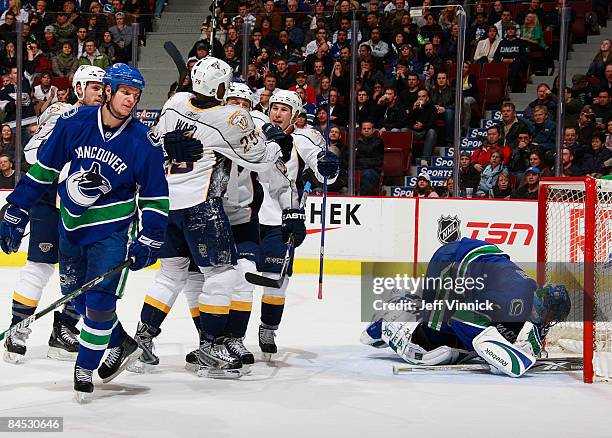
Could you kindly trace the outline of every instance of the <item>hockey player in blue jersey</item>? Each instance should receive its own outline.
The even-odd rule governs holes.
[[[62,179],[58,187],[60,215],[60,275],[63,292],[69,292],[127,260],[132,259],[131,270],[139,270],[155,262],[164,239],[168,208],[168,189],[164,172],[164,155],[161,144],[149,129],[130,115],[144,88],[144,80],[138,69],[119,63],[110,66],[103,78],[105,102],[102,107],[82,107],[63,114],[36,163],[7,198],[9,205],[0,227],[0,246],[5,253],[17,251],[29,218],[28,212],[67,165],[66,178]],[[74,300],[75,307],[83,317],[79,348],[74,371],[74,385],[77,401],[86,401],[93,391],[92,374],[95,369],[105,383],[113,379],[141,353],[134,340],[125,333],[116,315],[116,300],[121,297],[127,277],[127,270],[105,280]],[[107,347],[109,352],[102,366],[100,362]],[[141,212],[140,232],[137,222],[137,210]]]
[[[477,355],[488,363],[493,371],[516,377],[523,375],[535,362],[540,355],[546,334],[551,326],[566,319],[571,305],[567,291],[563,286],[546,285],[541,288],[497,246],[483,241],[464,238],[459,241],[446,244],[436,251],[429,263],[421,296],[405,295],[394,300],[406,304],[416,318],[409,318],[406,312],[390,312],[370,324],[362,335],[362,342],[379,348],[389,346],[408,363],[415,365],[444,365],[456,363]]]

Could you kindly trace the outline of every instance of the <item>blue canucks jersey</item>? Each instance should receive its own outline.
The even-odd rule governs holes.
[[[61,217],[60,235],[77,244],[86,245],[104,238],[135,220],[138,206],[142,213],[142,227],[147,236],[152,239],[162,241],[167,221],[168,203],[168,188],[164,171],[164,159],[161,145],[145,125],[130,117],[113,131],[105,130],[102,124],[101,107],[80,107],[63,114],[39,155],[38,161],[21,180],[7,201],[28,211],[62,172],[62,178],[58,187],[59,205]]]

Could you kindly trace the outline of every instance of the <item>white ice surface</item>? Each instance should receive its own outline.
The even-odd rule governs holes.
[[[612,384],[584,385],[579,374],[540,375],[514,379],[486,374],[444,373],[393,376],[391,370],[395,360],[391,353],[360,345],[359,338],[364,325],[360,320],[359,278],[331,275],[325,278],[324,299],[317,301],[317,276],[298,275],[290,283],[284,318],[276,340],[280,350],[273,364],[256,363],[251,374],[237,381],[223,381],[198,378],[184,370],[184,355],[196,346],[196,335],[183,298],[179,298],[156,343],[161,362],[155,373],[142,375],[125,372],[107,386],[96,380],[95,398],[89,405],[79,405],[72,401],[72,364],[45,359],[52,318],[50,314],[34,324],[28,344],[27,362],[18,366],[0,362],[0,416],[64,416],[64,436],[93,437],[260,437],[264,438],[381,437],[612,437]],[[126,329],[133,334],[140,312],[144,293],[152,283],[155,270],[131,274],[118,314]],[[0,268],[0,327],[8,327],[12,290],[19,271],[15,268]],[[245,345],[258,353],[256,330],[259,316],[258,292]],[[57,276],[40,304],[45,305],[58,297]]]

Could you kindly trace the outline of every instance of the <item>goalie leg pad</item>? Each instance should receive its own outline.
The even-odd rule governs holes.
[[[473,340],[473,346],[477,354],[482,358],[493,368],[511,377],[519,377],[532,367],[536,361],[535,357],[529,354],[513,345],[503,337],[495,327],[491,326],[485,329],[477,336]]]

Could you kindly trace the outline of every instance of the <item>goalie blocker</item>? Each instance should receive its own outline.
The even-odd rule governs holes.
[[[432,257],[428,266],[426,278],[460,278],[484,279],[483,288],[478,291],[463,291],[459,293],[453,290],[424,288],[421,299],[426,302],[441,301],[444,305],[441,310],[422,310],[417,316],[417,322],[403,322],[411,318],[406,313],[389,312],[369,325],[362,335],[361,342],[379,348],[388,346],[407,362],[413,365],[432,366],[458,364],[479,356],[489,364],[493,372],[515,377],[521,376],[535,364],[536,358],[540,356],[545,337],[552,325],[565,319],[569,313],[571,303],[564,287],[548,285],[541,288],[516,265],[497,247],[486,242],[470,239],[463,239],[440,247]],[[491,300],[494,310],[485,312],[465,310],[450,310],[458,307],[452,302],[472,303],[478,300]],[[421,300],[414,296],[401,296],[395,300]],[[425,285],[441,283],[424,281]]]

